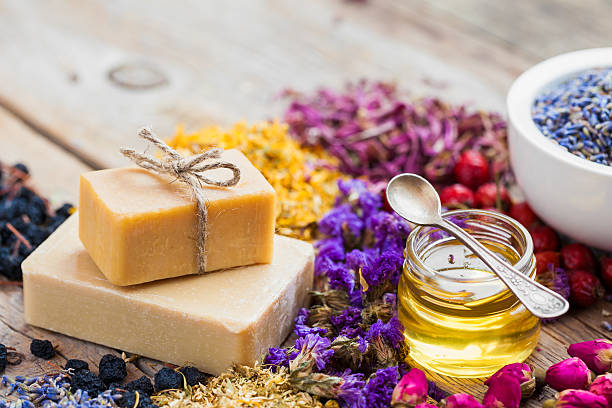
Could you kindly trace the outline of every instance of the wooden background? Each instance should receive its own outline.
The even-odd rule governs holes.
[[[365,77],[395,81],[414,95],[435,94],[456,102],[468,102],[477,107],[504,111],[505,92],[521,71],[542,59],[571,50],[609,45],[612,34],[612,3],[602,0],[524,0],[502,1],[472,0],[382,1],[302,0],[160,1],[53,0],[49,1],[0,0],[0,160],[9,163],[21,161],[30,167],[37,185],[56,205],[66,200],[77,202],[79,172],[126,164],[117,152],[120,145],[133,145],[136,128],[151,124],[159,134],[169,138],[178,122],[190,129],[213,123],[228,124],[241,119],[267,119],[281,114],[283,105],[276,96],[286,87],[309,91],[320,85],[339,87],[345,81]],[[7,374],[43,372],[51,367],[28,354],[30,338],[48,338],[60,347],[54,363],[60,365],[67,358],[83,358],[95,366],[102,354],[115,351],[24,325],[22,318],[22,293],[18,286],[0,286],[0,341],[27,354],[23,365],[9,369]],[[602,310],[610,305],[604,304],[574,313],[544,328],[538,351],[529,360],[543,368],[565,357],[567,343],[610,336],[601,328]],[[447,390],[482,394],[484,387],[476,380],[455,380],[432,375]],[[153,374],[160,364],[143,358],[129,368],[130,377]],[[540,406],[533,400],[524,406]]]

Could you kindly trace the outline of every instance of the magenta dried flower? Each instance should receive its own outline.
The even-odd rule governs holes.
[[[486,380],[484,384],[490,386],[500,378],[507,375],[516,378],[520,385],[522,398],[527,398],[531,396],[535,390],[536,381],[530,366],[524,363],[513,363],[503,367]]]
[[[442,408],[485,408],[475,397],[467,394],[455,394],[448,397],[441,401],[440,406]]]
[[[427,399],[429,385],[425,375],[422,371],[416,368],[412,368],[409,372],[405,374],[397,384],[393,391],[391,400],[393,405],[398,404],[414,405],[425,402]]]
[[[601,374],[610,371],[612,363],[612,342],[604,339],[596,339],[598,340],[587,341],[573,344],[568,347],[568,354],[573,357],[577,357],[584,361],[589,368],[597,374]]]
[[[438,408],[437,405],[435,405],[428,403],[421,403],[417,405],[413,408]]]
[[[573,358],[569,358],[551,366],[546,372],[545,382],[557,391],[562,391],[568,389],[584,389],[591,383],[592,375],[589,369],[583,361],[575,357]]]
[[[485,408],[518,408],[521,400],[521,386],[517,378],[508,373],[503,373],[495,377],[494,377],[492,381],[487,380],[489,387],[484,397],[482,402]]]
[[[596,395],[588,391],[582,390],[571,389],[560,392],[556,401],[551,400],[544,403],[543,407],[550,408],[608,408],[607,400],[604,397]]]
[[[595,378],[595,379],[589,387],[589,391],[595,394],[606,398],[609,406],[612,406],[612,373],[606,373]]]

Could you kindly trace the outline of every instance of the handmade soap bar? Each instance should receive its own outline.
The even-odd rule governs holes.
[[[96,264],[111,283],[121,286],[198,273],[196,203],[191,199],[188,186],[182,182],[138,168],[119,168],[85,173],[81,176],[79,237]],[[208,211],[205,244],[205,272],[258,263],[268,263],[272,258],[275,212],[275,192],[260,172],[238,150],[226,150],[221,159],[239,166],[242,177],[236,186],[223,188],[204,185]],[[215,169],[206,173],[206,177],[224,180],[228,179],[228,169]]]
[[[23,273],[25,320],[30,324],[100,344],[179,365],[189,363],[208,373],[218,374],[234,363],[253,365],[269,347],[279,345],[289,333],[298,310],[306,304],[313,277],[313,248],[309,243],[281,236],[274,236],[274,256],[270,264],[241,267],[210,274],[186,276],[126,287],[118,287],[108,282],[90,258],[77,236],[77,217],[72,216],[22,263]]]

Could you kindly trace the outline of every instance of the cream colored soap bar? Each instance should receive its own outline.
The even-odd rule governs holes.
[[[233,363],[252,365],[270,347],[279,345],[289,333],[298,310],[306,304],[313,277],[313,245],[295,239],[279,236],[274,236],[274,255],[271,264],[249,266],[202,275],[188,276],[126,287],[114,286],[105,279],[77,238],[77,216],[72,216],[22,263],[23,273],[25,320],[30,324],[86,340],[178,365],[192,363],[205,372],[217,375]]]
[[[98,267],[111,283],[121,286],[198,273],[196,205],[190,198],[188,186],[167,176],[163,176],[138,168],[119,168],[85,173],[81,176],[79,213],[80,217],[79,237]],[[275,213],[275,192],[268,182],[243,154],[234,149],[223,152],[222,160],[236,164],[241,169],[241,179],[236,186],[225,188],[206,186],[205,191],[208,202],[205,249],[206,253],[205,272],[272,261]],[[206,173],[207,178],[228,179],[228,169],[216,169]]]

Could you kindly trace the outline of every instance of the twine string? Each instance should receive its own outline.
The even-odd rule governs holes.
[[[198,237],[197,241],[199,273],[205,273],[206,257],[205,246],[207,231],[206,227],[207,219],[207,211],[204,185],[212,185],[220,187],[230,187],[236,185],[240,179],[240,169],[232,163],[217,160],[211,162],[210,160],[219,159],[224,149],[215,148],[192,156],[184,157],[160,139],[148,128],[143,128],[138,131],[138,136],[148,142],[161,151],[162,155],[161,159],[145,153],[139,153],[130,148],[120,148],[121,153],[141,168],[161,174],[169,174],[182,181],[190,187],[190,192],[197,205],[197,221]],[[221,168],[230,169],[233,174],[232,178],[224,180],[211,179],[205,175],[207,171]]]

